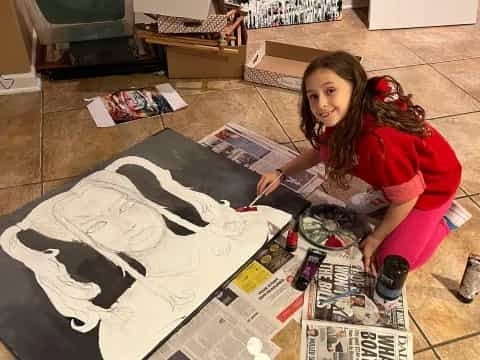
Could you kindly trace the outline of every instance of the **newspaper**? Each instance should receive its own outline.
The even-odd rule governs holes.
[[[208,148],[257,173],[262,174],[275,170],[299,155],[296,151],[265,138],[235,123],[229,123],[198,142]],[[323,163],[312,168],[288,177],[281,183],[288,188],[304,197],[306,197],[319,187],[324,181],[324,177],[325,169]]]
[[[226,288],[211,301],[188,323],[177,332],[148,359],[155,360],[204,360],[208,359],[229,360],[243,360],[251,357],[247,351],[247,343],[250,338],[255,337],[262,339],[263,345],[262,351],[273,359],[279,353],[280,348],[263,335],[264,329],[258,327],[257,325],[262,323],[261,315],[253,316],[256,312],[247,304],[243,304],[241,299]],[[246,317],[247,313],[251,315]]]
[[[277,242],[272,242],[269,246],[260,251],[237,277],[225,288],[215,294],[215,298],[211,301],[187,324],[176,333],[148,359],[163,360],[247,359],[251,357],[247,351],[247,342],[252,336],[262,340],[263,346],[262,352],[273,358],[280,352],[281,348],[270,340],[284,327],[288,320],[296,318],[299,322],[304,298],[302,292],[298,291],[291,286],[292,279],[303,258],[296,253],[292,254],[283,249]],[[279,238],[284,239],[283,233]]]
[[[405,289],[399,299],[397,306],[392,309],[383,307],[372,300],[376,280],[365,272],[362,265],[346,264],[335,264],[324,262],[320,266],[316,276],[306,291],[303,308],[303,320],[323,320],[363,325],[386,327],[401,330],[407,330],[409,326],[408,321],[408,310]],[[348,293],[352,292],[349,296],[341,297],[336,301],[324,302],[329,299],[336,295]]]
[[[324,321],[316,321],[302,320],[301,343],[301,360],[327,360],[331,359],[340,360],[369,360],[373,359],[394,360],[408,360],[413,359],[413,352],[412,335],[408,332],[386,328],[374,327],[369,327]]]

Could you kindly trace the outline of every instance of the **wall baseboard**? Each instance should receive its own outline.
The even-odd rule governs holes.
[[[30,92],[41,91],[41,78],[37,74],[34,65],[36,61],[36,54],[37,34],[33,29],[32,36],[33,39],[32,44],[32,60],[31,71],[27,73],[15,74],[1,74],[0,81],[0,95],[8,95],[18,93],[23,93]]]

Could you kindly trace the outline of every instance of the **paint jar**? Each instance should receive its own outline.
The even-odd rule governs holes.
[[[397,299],[401,296],[403,287],[407,277],[409,269],[408,261],[404,258],[398,255],[388,255],[385,259],[376,282],[374,297],[375,302],[390,306],[386,307],[392,307]],[[394,302],[390,304],[387,302]]]
[[[298,242],[299,220],[293,219],[290,225],[287,236],[285,249],[290,252],[294,252],[297,248],[298,244]]]
[[[473,302],[474,298],[480,291],[480,255],[470,254],[468,258],[464,273],[461,282],[460,286],[457,292],[457,296],[461,301],[465,303],[469,303]]]

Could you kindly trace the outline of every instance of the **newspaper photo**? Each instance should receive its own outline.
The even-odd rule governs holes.
[[[383,307],[372,300],[375,284],[375,279],[366,273],[361,265],[343,264],[333,264],[324,262],[320,266],[316,276],[305,292],[302,318],[306,320],[322,320],[363,325],[385,327],[401,330],[408,330],[408,311],[405,290],[398,300],[397,306],[392,309]]]
[[[413,359],[413,347],[411,334],[405,331],[396,330],[385,328],[363,326],[323,321],[314,321],[302,320],[301,341],[301,360],[370,360],[374,359],[393,360],[409,360]]]
[[[272,171],[280,167],[292,159],[298,156],[297,152],[285,146],[278,144],[255,133],[235,123],[229,123],[199,141],[200,144],[253,171],[262,174]],[[309,195],[323,183],[324,173],[324,167],[322,164],[292,176],[287,176],[282,184],[288,188],[304,197]]]

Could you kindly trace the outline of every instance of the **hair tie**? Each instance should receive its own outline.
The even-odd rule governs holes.
[[[376,93],[377,95],[381,95],[390,94],[392,90],[392,86],[391,88],[389,81],[385,78],[384,77],[380,78],[376,83],[375,87]]]

